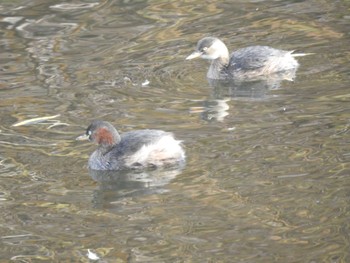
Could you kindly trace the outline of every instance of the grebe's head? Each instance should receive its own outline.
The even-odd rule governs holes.
[[[118,144],[120,140],[120,136],[116,129],[108,122],[96,120],[95,119],[88,127],[85,134],[80,136],[75,139],[78,140],[88,140],[102,146],[112,146]]]
[[[204,59],[214,60],[221,57],[226,58],[229,56],[228,50],[226,46],[220,39],[213,37],[206,37],[200,40],[199,40],[197,44],[196,51],[194,52],[186,58],[186,60],[190,60],[195,58],[200,57]]]

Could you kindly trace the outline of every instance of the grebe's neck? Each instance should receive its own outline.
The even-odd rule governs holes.
[[[110,126],[98,128],[94,135],[95,135],[94,139],[99,146],[98,145],[98,150],[102,153],[104,154],[108,152],[115,146],[120,142],[121,138],[119,134],[116,129],[112,126],[110,124]]]
[[[212,60],[211,64],[207,73],[207,78],[214,79],[223,79],[225,74],[225,70],[228,65],[229,61],[229,59],[228,55],[226,56],[222,56],[216,59]]]
[[[212,60],[211,65],[208,71],[207,76],[208,78],[215,79],[220,79],[225,78],[221,76],[224,72],[225,68],[228,66],[229,62],[229,52],[226,46],[221,40],[217,39],[216,40],[209,49],[213,50],[213,51],[211,55],[207,57],[207,58]]]

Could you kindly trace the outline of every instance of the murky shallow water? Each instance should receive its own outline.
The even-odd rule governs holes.
[[[349,57],[349,3],[345,1],[253,1],[199,2],[117,1],[60,3],[56,1],[9,1],[1,3],[0,78],[0,162],[1,192],[0,257],[2,261],[35,262],[88,262],[87,249],[97,254],[103,262],[349,262],[349,179]],[[86,166],[88,154],[94,149],[93,145],[76,142],[74,138],[81,133],[92,119],[104,119],[112,122],[122,131],[145,128],[156,128],[172,131],[184,142],[189,160],[183,170],[113,175],[89,174]],[[208,64],[204,61],[183,61],[194,48],[196,41],[204,35],[220,36],[230,48],[261,44],[316,54],[298,59],[301,65],[293,82],[284,81],[276,85],[256,84],[249,87],[211,87],[205,78]],[[11,126],[18,121],[59,114],[58,118],[43,123],[17,127]],[[148,79],[149,85],[142,85]]]

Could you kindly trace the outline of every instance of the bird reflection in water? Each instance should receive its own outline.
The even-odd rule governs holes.
[[[92,201],[95,207],[102,207],[104,208],[113,206],[113,203],[117,203],[122,200],[138,196],[156,194],[167,192],[166,185],[178,175],[182,172],[183,167],[175,167],[177,168],[168,169],[142,170],[116,171],[105,171],[89,170],[89,174],[94,181],[98,182],[99,186],[95,191]]]
[[[271,90],[275,90],[280,88],[283,81],[293,81],[296,73],[296,69],[291,70],[266,76],[261,76],[256,78],[244,79],[231,79],[221,80],[207,79],[212,89],[212,93],[210,98],[202,102],[203,106],[190,108],[190,113],[200,113],[203,120],[210,121],[216,121],[223,122],[226,116],[228,116],[230,107],[229,102],[231,100],[240,100],[259,101],[268,99],[272,97]]]

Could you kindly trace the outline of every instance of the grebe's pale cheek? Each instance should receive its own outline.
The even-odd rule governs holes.
[[[204,59],[213,60],[214,60],[220,57],[220,53],[219,52],[215,52],[210,54],[204,54],[200,56]]]

